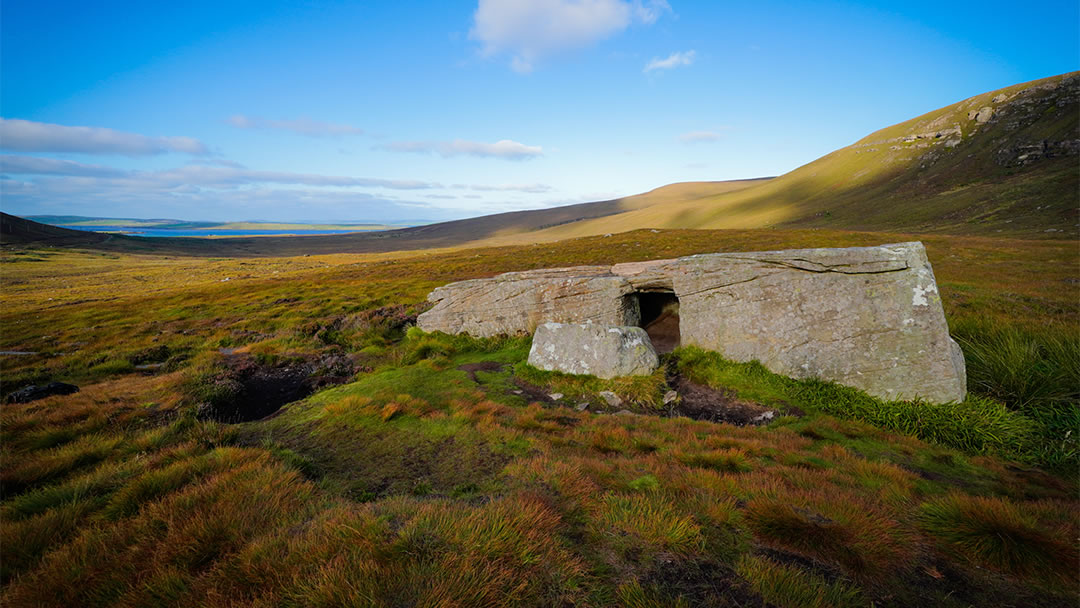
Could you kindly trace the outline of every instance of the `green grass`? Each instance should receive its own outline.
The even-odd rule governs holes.
[[[972,396],[959,403],[934,404],[917,401],[886,402],[850,388],[818,380],[796,380],[770,373],[758,363],[737,363],[725,360],[720,355],[693,347],[676,350],[679,369],[694,380],[715,386],[735,388],[743,396],[768,404],[785,404],[850,419],[868,422],[879,427],[917,436],[924,439],[973,453],[993,453],[1023,460],[1039,462],[1047,456],[1054,462],[1065,460],[1070,455],[1056,452],[1046,453],[1039,443],[1041,427],[1037,422],[990,399]]]
[[[1041,426],[1039,445],[1032,448],[1041,452],[1040,460],[1053,465],[1069,465],[1080,461],[1080,333],[1065,327],[1026,328],[995,321],[968,321],[956,325],[953,330],[964,351],[967,364],[969,390],[1006,404],[1012,410],[1021,412]]]

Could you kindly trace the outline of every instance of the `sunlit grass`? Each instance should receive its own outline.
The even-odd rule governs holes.
[[[863,606],[864,602],[856,589],[841,582],[830,583],[812,574],[798,568],[783,565],[766,558],[755,557],[747,555],[740,560],[736,569],[766,601],[781,608],[841,608]]]

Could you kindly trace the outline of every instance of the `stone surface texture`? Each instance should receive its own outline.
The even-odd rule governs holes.
[[[658,366],[659,360],[646,332],[639,327],[619,326],[607,326],[589,323],[583,324],[565,324],[552,322],[542,324],[536,329],[528,361],[532,365],[544,370],[576,374],[588,374],[607,379],[622,376],[651,374]]]
[[[869,247],[705,254],[669,260],[508,273],[493,278],[454,283],[436,289],[428,298],[435,306],[418,318],[421,329],[484,336],[530,332],[548,322],[627,326],[640,324],[640,310],[635,294],[652,291],[673,292],[679,299],[681,345],[697,345],[737,361],[758,360],[771,371],[797,378],[815,377],[855,387],[886,400],[920,398],[933,402],[963,400],[966,390],[964,360],[959,348],[949,335],[933,272],[921,242],[912,242]]]

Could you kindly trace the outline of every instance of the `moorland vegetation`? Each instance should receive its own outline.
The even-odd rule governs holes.
[[[703,252],[910,241],[911,235],[814,230],[644,231],[547,244],[402,254],[213,259],[20,246],[3,251],[2,349],[38,354],[3,357],[3,392],[56,377],[82,386],[78,394],[2,406],[0,535],[6,605],[593,605],[656,606],[1059,605],[1075,596],[1077,423],[1077,253],[1074,242],[924,235],[953,332],[967,353],[971,396],[960,404],[886,403],[834,384],[791,380],[693,348],[677,349],[654,376],[608,381],[543,372],[527,366],[528,337],[480,340],[409,329],[429,290],[449,281],[530,268],[664,258]],[[736,426],[680,416],[661,400],[676,378],[692,381],[737,400],[777,409],[782,415],[765,426]],[[266,389],[286,374],[250,373],[292,369],[312,378],[306,397],[238,424],[215,408]],[[625,404],[610,408],[597,395],[608,389]]]

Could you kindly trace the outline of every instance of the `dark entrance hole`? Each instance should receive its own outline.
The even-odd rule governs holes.
[[[657,352],[662,353],[670,352],[680,345],[679,308],[679,300],[673,292],[641,292],[637,294],[640,311],[640,326],[644,328]]]

